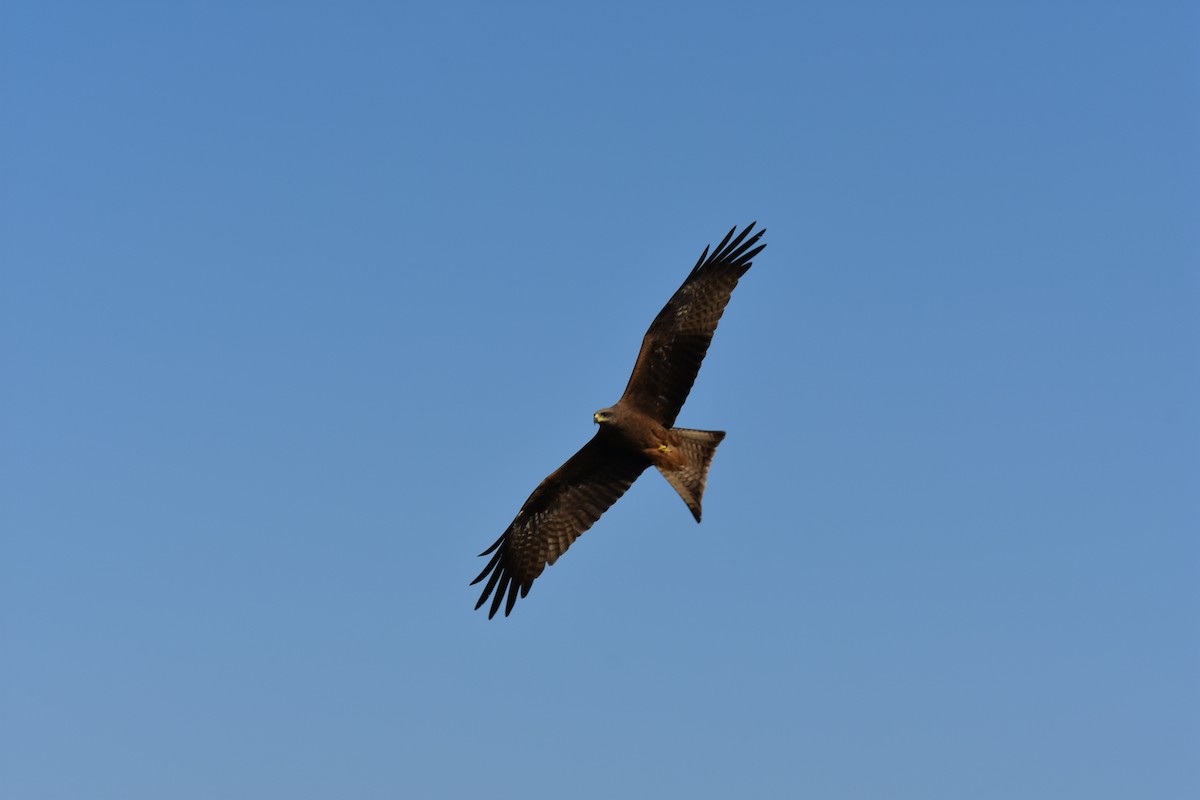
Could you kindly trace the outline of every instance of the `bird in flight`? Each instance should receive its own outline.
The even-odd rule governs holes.
[[[492,556],[472,585],[487,579],[475,609],[482,607],[491,596],[489,619],[503,606],[507,617],[519,596],[525,598],[534,580],[611,507],[649,466],[654,465],[686,503],[697,522],[701,520],[701,501],[711,460],[725,432],[672,427],[692,387],[723,312],[736,285],[765,244],[756,245],[766,229],[749,236],[756,223],[752,223],[735,237],[736,225],[710,253],[707,246],[690,274],[649,326],[624,393],[615,405],[595,412],[593,421],[600,426],[593,438],[533,491],[503,535],[480,556]]]

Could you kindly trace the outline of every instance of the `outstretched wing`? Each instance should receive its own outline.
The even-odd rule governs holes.
[[[739,279],[750,268],[752,260],[766,245],[754,247],[766,229],[746,238],[756,223],[752,223],[734,238],[735,226],[710,255],[707,247],[687,278],[652,323],[645,336],[629,382],[621,399],[622,403],[630,403],[654,417],[665,426],[672,426],[690,391],[722,314]]]
[[[524,598],[531,585],[548,564],[553,564],[581,534],[588,530],[611,505],[616,502],[649,465],[647,459],[612,442],[608,435],[598,432],[589,442],[534,490],[504,534],[480,556],[493,555],[488,564],[471,585],[477,584],[490,575],[475,608],[481,607],[495,591],[488,618],[495,615],[506,595],[505,615],[510,614],[519,593]]]

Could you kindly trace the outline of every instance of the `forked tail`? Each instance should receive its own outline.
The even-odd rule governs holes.
[[[658,467],[660,472],[675,489],[687,505],[698,523],[701,519],[702,510],[701,503],[706,484],[707,476],[716,449],[726,435],[721,431],[707,431],[679,428],[671,428],[672,432],[678,439],[678,449],[683,457],[681,466],[669,467],[663,464]]]

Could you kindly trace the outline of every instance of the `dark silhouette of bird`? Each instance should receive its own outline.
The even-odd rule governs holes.
[[[525,598],[534,580],[557,559],[617,501],[647,467],[655,466],[685,502],[698,523],[701,518],[701,502],[712,457],[726,433],[672,427],[692,387],[720,319],[736,285],[765,244],[756,245],[766,230],[750,235],[754,222],[735,237],[736,225],[710,253],[707,246],[689,275],[649,326],[624,393],[615,405],[595,412],[594,421],[600,426],[593,438],[535,489],[501,537],[480,556],[492,556],[472,585],[487,579],[475,609],[492,599],[488,618],[493,617],[503,603],[507,617],[519,596]]]

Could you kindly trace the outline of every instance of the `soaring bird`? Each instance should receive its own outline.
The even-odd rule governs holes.
[[[697,522],[701,520],[701,502],[712,457],[725,432],[672,427],[692,387],[723,312],[736,285],[765,244],[756,245],[766,229],[749,236],[756,223],[752,223],[735,237],[736,225],[710,253],[707,246],[687,278],[650,325],[623,395],[615,405],[595,411],[593,418],[599,429],[592,439],[533,491],[503,535],[480,555],[492,557],[472,585],[487,579],[475,609],[492,598],[488,616],[493,618],[503,602],[506,616],[511,612],[518,596],[525,597],[536,578],[557,559],[614,504],[649,466],[654,465],[684,500]]]

